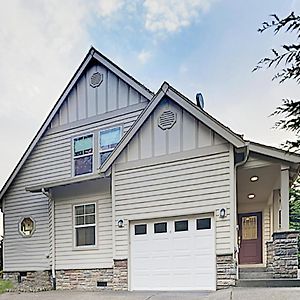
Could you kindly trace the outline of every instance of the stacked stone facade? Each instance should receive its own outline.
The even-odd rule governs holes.
[[[237,269],[236,262],[232,254],[227,254],[229,255],[217,255],[216,259],[217,265],[217,289],[223,289],[231,286],[235,286],[237,277]]]
[[[123,259],[125,260],[114,260],[113,277],[113,284],[114,290],[128,290],[128,264],[127,259]]]
[[[275,232],[273,235],[273,258],[269,260],[272,264],[273,278],[297,278],[298,274],[298,247],[299,231],[287,231],[285,232]]]
[[[51,272],[49,271],[32,271],[28,272],[5,272],[3,275],[3,279],[6,280],[10,280],[14,287],[10,290],[12,291],[25,292],[30,292],[47,291],[52,289],[52,283]]]

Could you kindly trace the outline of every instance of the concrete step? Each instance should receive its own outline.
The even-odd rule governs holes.
[[[252,272],[239,272],[239,279],[273,279],[273,274],[269,272],[258,272],[254,271]]]
[[[300,287],[300,279],[241,279],[237,281],[236,287]]]
[[[247,267],[241,268],[240,266],[239,271],[244,273],[253,272],[264,272],[268,271],[266,269],[266,267]]]

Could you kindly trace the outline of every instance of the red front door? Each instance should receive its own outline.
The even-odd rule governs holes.
[[[240,244],[239,253],[239,264],[257,264],[262,263],[262,212],[257,212],[255,213],[239,214],[239,246]]]

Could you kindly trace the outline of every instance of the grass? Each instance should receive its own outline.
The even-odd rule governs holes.
[[[0,294],[1,294],[7,291],[7,289],[9,289],[13,288],[13,284],[10,281],[6,280],[0,280]]]

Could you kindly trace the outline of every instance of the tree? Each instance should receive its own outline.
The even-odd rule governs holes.
[[[295,35],[295,42],[282,45],[279,50],[272,49],[272,56],[261,59],[253,70],[254,71],[264,68],[269,68],[273,67],[280,70],[273,76],[272,80],[279,80],[279,83],[283,83],[288,80],[295,80],[299,85],[300,81],[300,45],[299,41],[300,35],[300,17],[293,12],[286,17],[281,19],[275,14],[271,15],[271,21],[263,23],[261,28],[257,29],[261,34],[267,30],[273,30],[274,34],[276,35],[281,32],[291,33]],[[276,108],[272,115],[280,115],[281,119],[275,123],[275,128],[281,129],[295,133],[295,141],[287,140],[283,146],[287,150],[298,152],[300,149],[300,100],[287,99],[283,99],[282,105]]]
[[[267,30],[273,30],[275,35],[283,31],[287,33],[291,33],[295,35],[295,42],[291,44],[283,44],[279,50],[272,49],[272,56],[261,59],[253,71],[256,71],[264,67],[269,68],[273,67],[280,70],[274,76],[272,80],[279,80],[279,83],[283,83],[288,80],[295,80],[299,85],[300,81],[300,46],[299,42],[300,34],[300,17],[293,12],[286,17],[281,19],[275,14],[271,15],[271,22],[264,22],[258,30],[261,34]],[[281,119],[275,123],[275,128],[281,129],[295,133],[295,141],[287,140],[283,146],[284,149],[296,152],[299,152],[300,148],[300,100],[284,99],[282,105],[276,108],[272,115],[280,115]],[[300,179],[299,177],[290,189],[290,227],[295,229],[300,230]]]

